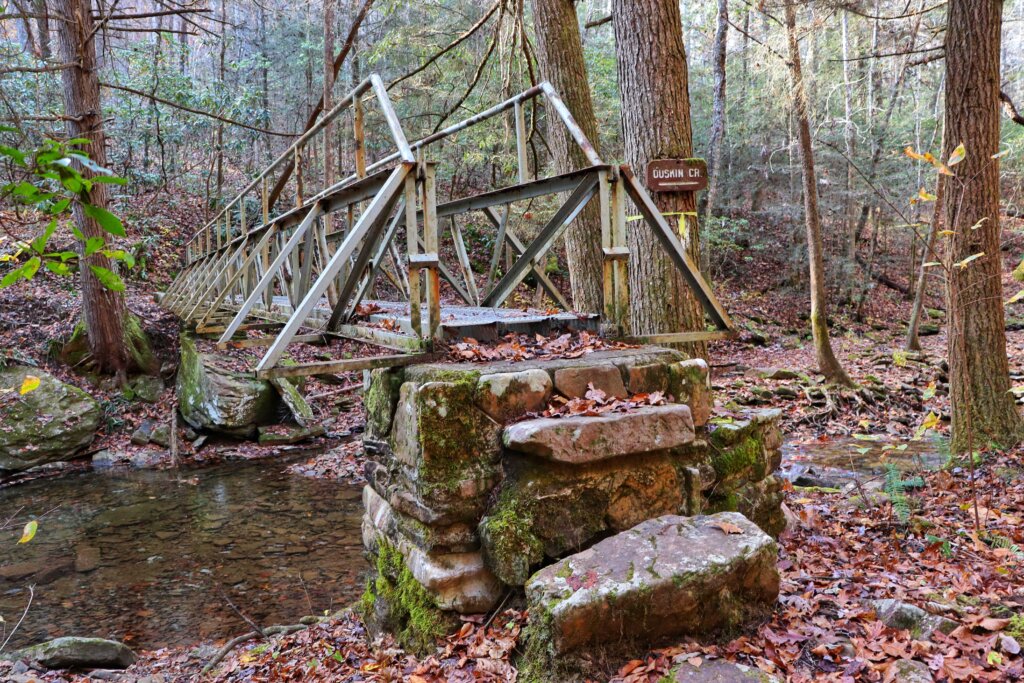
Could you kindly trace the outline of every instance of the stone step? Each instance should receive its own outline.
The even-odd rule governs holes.
[[[696,437],[690,408],[679,403],[661,406],[645,406],[628,413],[608,413],[596,416],[575,416],[563,418],[541,418],[520,422],[506,427],[503,434],[504,445],[510,450],[540,457],[548,460],[572,464],[584,464],[627,455],[643,454],[674,449],[692,443]]]
[[[648,520],[545,568],[533,575],[526,586],[530,621],[549,655],[556,656],[595,644],[620,641],[625,637],[649,644],[667,636],[706,635],[710,630],[737,625],[748,613],[774,605],[779,591],[779,577],[776,566],[777,547],[774,541],[740,513],[726,512],[710,516],[686,517],[670,515]]]

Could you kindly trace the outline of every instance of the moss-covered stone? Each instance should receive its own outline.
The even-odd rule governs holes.
[[[403,369],[378,368],[371,371],[369,386],[364,396],[363,402],[367,413],[366,424],[366,438],[378,441],[386,441],[390,432],[403,380]]]
[[[766,533],[774,538],[778,538],[786,526],[785,514],[782,509],[782,503],[784,499],[781,480],[775,476],[770,476],[760,481],[750,482],[730,491],[719,489],[709,496],[705,504],[705,512],[712,513],[726,511],[735,511],[741,513],[756,524]]]
[[[215,357],[201,353],[190,335],[183,333],[180,338],[180,361],[176,387],[179,409],[184,419],[193,427],[241,437],[255,436],[257,426],[275,423],[281,403],[278,394],[269,381],[257,380],[250,375],[233,371],[219,363]]]
[[[402,385],[392,433],[392,446],[396,458],[413,472],[412,480],[419,495],[439,503],[456,498],[482,497],[496,482],[501,451],[499,426],[475,405],[477,377],[472,373],[462,373],[458,382],[430,382],[418,386],[408,381]]]
[[[403,647],[419,654],[425,654],[434,650],[437,640],[447,634],[455,625],[456,617],[439,609],[435,600],[415,578],[406,565],[404,557],[394,545],[382,538],[378,540],[375,550],[371,557],[374,570],[360,601],[360,611],[368,627],[377,634],[383,631],[391,632]]]
[[[655,454],[624,457],[583,466],[554,463],[532,459],[518,460],[507,464],[503,490],[497,505],[488,513],[488,517],[496,514],[510,522],[513,514],[518,517],[512,529],[513,539],[510,544],[532,548],[539,542],[546,557],[556,558],[584,547],[609,531],[620,531],[655,516],[678,513],[686,507],[684,493],[685,483],[670,454]],[[508,580],[519,571],[506,571],[505,583],[521,585]]]
[[[781,432],[778,425],[779,410],[751,411],[747,419],[715,423],[709,429],[710,456],[716,475],[716,483],[729,485],[738,482],[759,481],[778,468],[781,461]]]
[[[0,389],[9,391],[0,395],[0,470],[20,470],[50,462],[68,459],[90,443],[98,430],[102,417],[102,409],[93,398],[73,385],[65,384],[38,368],[16,365],[0,367]],[[29,375],[39,378],[39,387],[23,395],[18,392]]]
[[[480,523],[479,535],[487,564],[499,579],[508,585],[523,585],[529,577],[531,568],[544,559],[543,542],[532,532],[533,516],[530,505],[517,498],[514,490],[510,488],[502,492],[497,503]]]
[[[713,404],[713,399],[708,383],[709,368],[705,360],[699,358],[681,361],[668,366],[668,394],[673,397],[676,402],[683,403],[690,406],[695,425],[702,426],[708,422]]]

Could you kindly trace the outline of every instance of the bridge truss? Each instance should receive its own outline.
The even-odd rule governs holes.
[[[629,308],[626,227],[627,196],[642,218],[631,229],[650,228],[702,305],[715,331],[681,332],[644,337],[643,341],[667,343],[727,337],[733,331],[731,320],[646,191],[628,167],[605,164],[552,87],[546,81],[459,123],[409,143],[381,79],[373,74],[358,85],[251,182],[187,242],[185,265],[160,302],[201,334],[219,334],[218,345],[267,348],[253,371],[260,378],[319,374],[408,364],[426,359],[435,341],[464,331],[464,322],[491,310],[501,322],[500,310],[524,279],[530,276],[563,313],[545,311],[539,315],[557,322],[593,323],[604,333],[619,336],[627,329]],[[442,140],[506,112],[512,113],[518,171],[518,183],[441,203],[437,199],[435,162],[429,158]],[[570,224],[592,200],[599,203],[604,261],[602,310],[581,316],[545,272],[545,256]],[[530,179],[524,105],[535,97],[546,100],[548,116],[558,116],[591,165],[571,173]],[[322,190],[304,197],[304,163],[315,159],[320,143],[333,144],[344,115],[350,120],[355,172],[340,180],[324,163]],[[335,335],[390,348],[389,355],[282,365],[290,344],[321,342]],[[456,217],[477,213],[494,229],[493,251],[481,286],[473,269]],[[552,196],[562,197],[561,204],[530,240],[519,239],[509,219],[512,203]],[[366,106],[374,105],[390,152],[367,164]],[[274,213],[271,179],[279,173],[276,190],[293,174],[295,206]],[[441,221],[448,218],[457,267],[451,268],[440,259]],[[363,306],[383,275],[399,300]],[[464,306],[441,306],[442,278]],[[265,332],[265,336],[238,338],[253,329]],[[365,308],[380,311],[366,320]]]

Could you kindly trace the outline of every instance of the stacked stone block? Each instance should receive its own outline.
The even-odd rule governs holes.
[[[772,536],[781,531],[781,493],[772,473],[779,465],[778,414],[770,411],[713,419],[706,364],[663,348],[646,348],[596,352],[577,359],[469,364],[431,364],[372,371],[365,400],[368,412],[365,446],[370,457],[362,536],[377,570],[364,601],[372,625],[402,634],[416,618],[443,631],[446,614],[484,612],[495,607],[510,588],[522,587],[537,569],[647,520],[666,515],[694,515],[738,509]],[[668,403],[621,412],[553,418],[538,417],[554,396],[583,397],[591,386],[615,397],[662,392]],[[423,603],[441,615],[423,619]]]

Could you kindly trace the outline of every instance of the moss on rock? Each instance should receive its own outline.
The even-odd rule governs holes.
[[[380,538],[375,545],[374,574],[369,580],[359,605],[360,611],[368,626],[377,633],[383,630],[391,632],[402,646],[419,654],[425,654],[434,650],[437,639],[446,635],[453,625],[455,617],[439,609],[435,600],[415,578],[407,567],[400,551],[386,539]]]
[[[483,550],[488,566],[501,581],[509,585],[518,586],[523,585],[529,577],[531,567],[544,559],[543,543],[533,532],[533,515],[529,505],[520,498],[510,489],[506,489],[499,497],[498,503],[480,523],[479,533]]]

